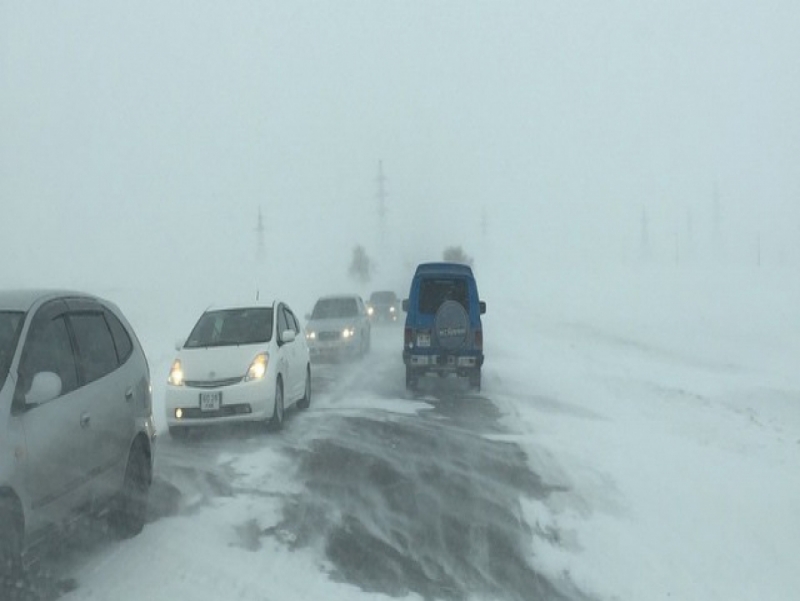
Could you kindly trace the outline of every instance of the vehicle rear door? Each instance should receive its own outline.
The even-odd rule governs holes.
[[[78,372],[84,395],[88,403],[89,423],[87,428],[93,441],[87,462],[92,466],[92,477],[121,475],[126,465],[129,446],[135,432],[135,422],[132,408],[137,381],[135,375],[119,369],[119,361],[113,336],[102,306],[94,300],[69,300],[68,322],[75,341]]]

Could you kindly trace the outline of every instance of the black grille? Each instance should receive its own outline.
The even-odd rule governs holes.
[[[318,339],[321,341],[325,341],[338,340],[341,336],[341,332],[337,331],[327,331],[323,332],[318,332]]]
[[[182,408],[183,418],[192,419],[197,419],[223,417],[253,413],[250,404],[235,404],[233,405],[223,405],[218,411],[203,411],[198,408]]]
[[[201,381],[190,381],[188,380],[184,382],[185,386],[195,388],[213,388],[229,386],[236,384],[242,381],[243,377],[236,377],[232,378],[228,378],[215,380]]]

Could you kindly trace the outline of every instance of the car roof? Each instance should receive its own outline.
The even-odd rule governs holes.
[[[260,300],[256,301],[247,301],[223,303],[216,303],[209,305],[206,309],[206,311],[218,311],[244,309],[267,308],[272,308],[280,301],[274,300],[265,301]]]
[[[64,298],[68,297],[75,298],[84,298],[97,299],[96,296],[86,293],[69,290],[45,289],[14,289],[12,290],[0,290],[0,310],[28,311],[37,303],[57,298]]]
[[[446,262],[431,262],[419,264],[416,270],[416,275],[433,274],[463,275],[472,277],[473,273],[471,267],[468,265],[460,263]]]
[[[357,299],[362,298],[357,294],[333,294],[331,295],[327,295],[319,297],[317,301],[324,300],[348,299]]]

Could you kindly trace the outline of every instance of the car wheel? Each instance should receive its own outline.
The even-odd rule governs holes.
[[[178,426],[174,427],[169,427],[168,430],[170,435],[172,439],[177,440],[185,440],[189,435],[190,428],[186,426]]]
[[[10,497],[0,497],[0,591],[13,588],[22,576],[22,532],[23,528],[20,511],[15,499]]]
[[[148,495],[150,483],[150,463],[143,444],[137,441],[131,448],[122,489],[117,498],[109,516],[109,524],[113,531],[121,538],[129,538],[138,534],[142,531],[145,521],[148,503]]]
[[[417,390],[418,386],[418,374],[410,367],[406,367],[406,389],[412,392]]]
[[[304,395],[297,404],[298,408],[302,409],[306,409],[310,406],[311,398],[311,375],[310,366],[308,366],[307,369],[305,384],[305,390]]]
[[[477,367],[474,372],[469,375],[469,384],[472,389],[480,393],[481,387],[481,367]]]
[[[269,422],[270,429],[277,431],[282,429],[284,420],[284,408],[283,387],[282,378],[279,376],[276,383],[274,407],[273,414]]]

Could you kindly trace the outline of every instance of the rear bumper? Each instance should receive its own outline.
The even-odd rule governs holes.
[[[437,352],[421,353],[404,350],[402,354],[404,363],[407,367],[417,370],[421,373],[425,372],[467,374],[481,367],[484,361],[484,354],[478,351],[474,352],[458,353]]]

